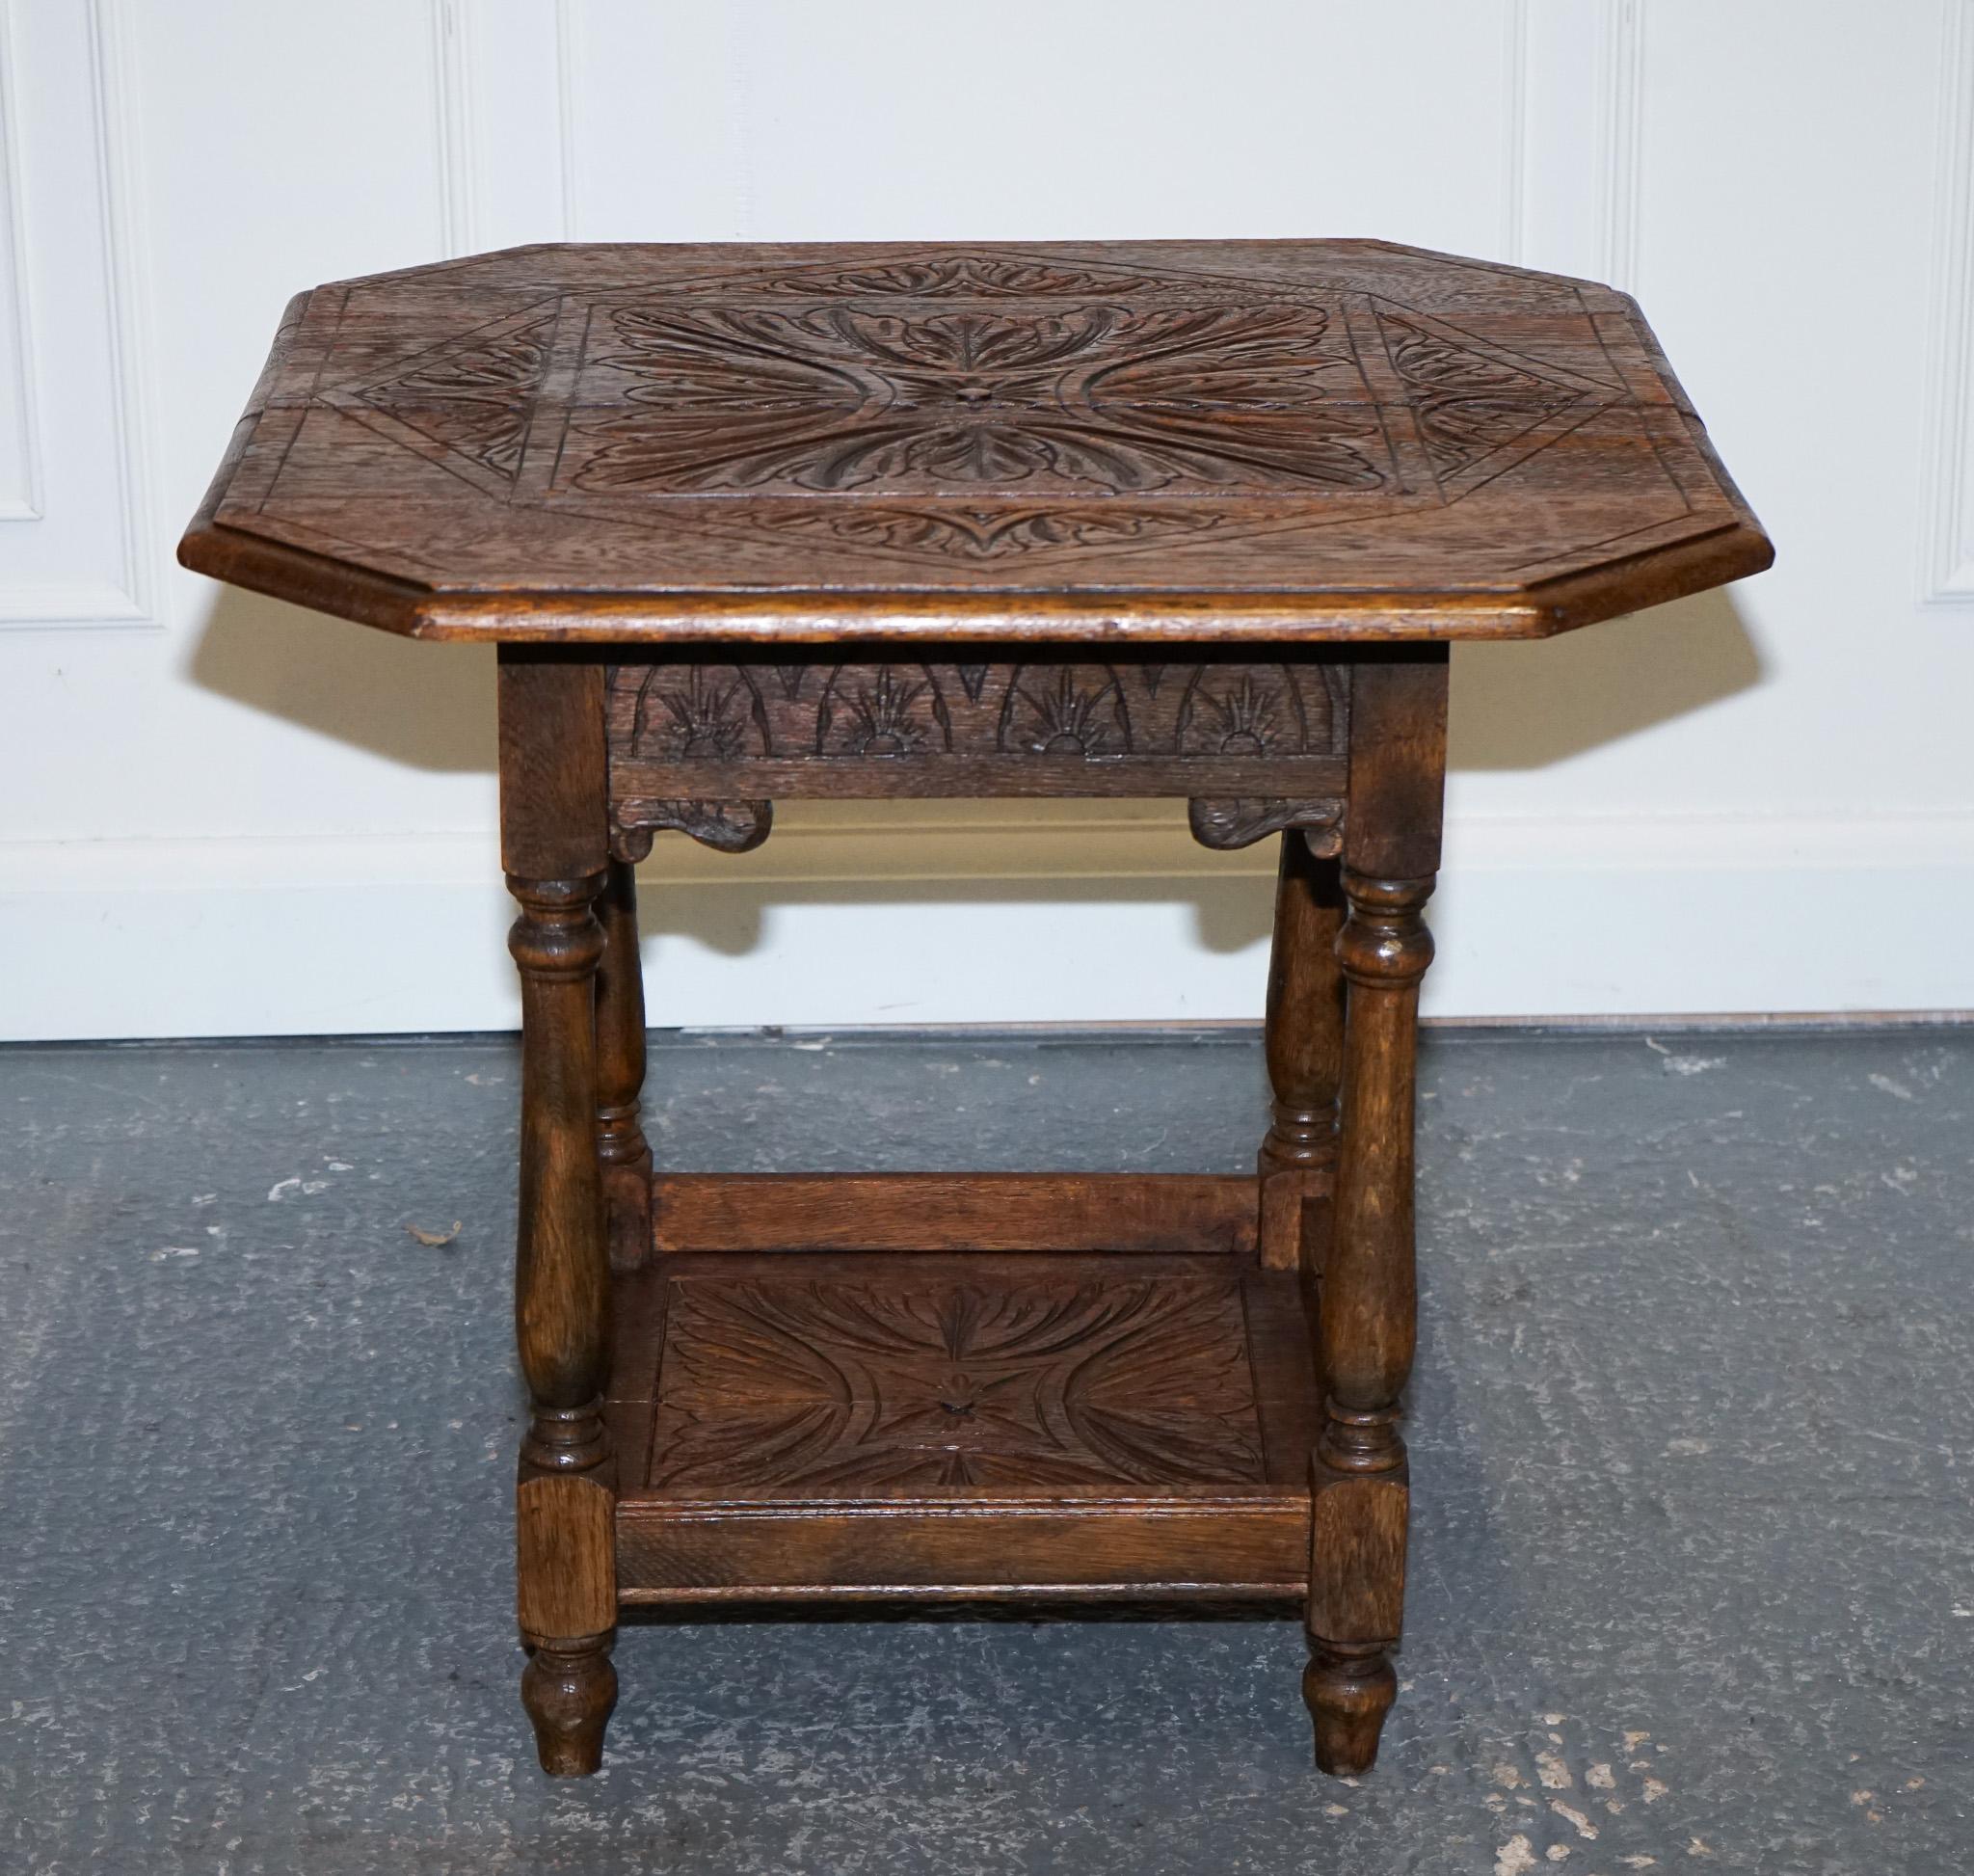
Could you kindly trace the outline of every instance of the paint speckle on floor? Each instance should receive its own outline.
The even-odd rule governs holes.
[[[1524,1835],[1518,1834],[1508,1838],[1497,1854],[1494,1867],[1496,1876],[1521,1876],[1537,1867],[1537,1860],[1530,1838]]]

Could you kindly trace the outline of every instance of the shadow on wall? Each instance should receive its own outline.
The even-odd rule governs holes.
[[[1764,674],[1756,649],[1727,592],[1718,590],[1546,640],[1455,647],[1453,658],[1449,763],[1454,771],[1534,770],[1631,736],[1753,687]]]
[[[952,823],[955,802],[802,804],[781,814],[777,833],[759,853],[701,866],[669,861],[663,840],[646,870],[645,934],[681,936],[729,957],[756,950],[773,909],[803,904],[1134,902],[1189,905],[1196,943],[1215,954],[1241,951],[1266,939],[1271,926],[1272,859],[1263,847],[1243,856],[1212,855],[1190,843],[1180,802],[1157,804],[1170,819],[1170,869],[1084,876],[1058,861],[1020,878],[1018,821],[1031,818],[1038,841],[1060,854],[1066,831],[1047,823],[1065,804],[997,802],[992,835]],[[1455,648],[1449,765],[1463,771],[1540,769],[1752,688],[1763,676],[1758,653],[1727,594],[1715,592],[1545,641]],[[487,648],[420,644],[226,587],[214,606],[190,666],[195,683],[223,696],[421,771],[493,772],[495,766],[494,658]],[[857,877],[855,867],[833,866],[829,877],[805,879],[788,849],[790,834],[828,833],[845,809],[865,823],[879,814],[904,836],[934,837],[944,856],[940,877]],[[1143,831],[1148,804],[1135,801],[1077,802],[1077,820],[1099,841],[1107,824]],[[965,877],[968,843],[983,850],[979,873]],[[888,834],[857,830],[874,848]]]
[[[222,586],[189,665],[190,676],[201,687],[315,733],[423,771],[493,773],[496,765],[494,656],[487,647],[422,644],[227,586]]]
[[[875,911],[897,905],[982,905],[1141,904],[1185,907],[1192,920],[1192,939],[1205,952],[1236,954],[1268,937],[1272,927],[1273,875],[1231,865],[1225,856],[1207,856],[1208,871],[1125,876],[1026,878],[996,877],[921,879],[734,881],[715,886],[697,876],[688,890],[679,890],[656,855],[640,872],[639,929],[646,940],[661,935],[680,937],[733,959],[758,949],[773,913],[795,906],[858,905]],[[1190,843],[1182,804],[1171,803],[1174,866],[1189,865],[1183,848]],[[901,823],[918,804],[889,804]],[[870,944],[884,944],[882,921],[873,925]],[[1047,960],[1037,953],[1026,961],[1039,970]],[[1015,971],[1026,962],[1018,955],[1004,960]],[[1113,810],[1143,804],[1108,803]],[[968,968],[956,956],[954,969]]]
[[[1720,701],[1757,684],[1763,670],[1754,646],[1728,595],[1716,591],[1545,641],[1459,646],[1454,654],[1450,766],[1456,770],[1538,769]],[[421,644],[223,586],[189,667],[195,683],[220,695],[421,770],[493,772],[495,766],[494,657],[486,648]]]

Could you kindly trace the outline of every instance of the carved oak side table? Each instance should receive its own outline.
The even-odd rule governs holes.
[[[1449,641],[1545,635],[1754,573],[1772,554],[1631,301],[1606,287],[1375,242],[933,247],[532,247],[324,286],[297,297],[181,559],[215,576],[412,637],[498,643],[502,843],[524,1007],[516,1327],[532,1409],[517,1492],[523,1698],[548,1772],[595,1770],[617,1687],[609,1654],[620,1606],[840,1599],[1298,1600],[1306,1609],[1318,1764],[1365,1770],[1394,1694],[1406,1547],[1407,1464],[1396,1423],[1413,1352],[1413,1055],[1417,989],[1432,950],[1421,917],[1439,862]],[[1174,796],[1210,847],[1282,842],[1265,1049],[1275,1100],[1254,1177],[710,1176],[654,1168],[637,1115],[645,1046],[632,868],[663,828],[736,852],[765,839],[776,796]]]

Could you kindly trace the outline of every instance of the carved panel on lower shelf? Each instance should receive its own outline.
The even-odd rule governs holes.
[[[1264,1479],[1261,1427],[1238,1278],[1042,1279],[982,1272],[978,1276],[680,1277],[669,1288],[649,1484],[674,1495],[806,1491],[823,1495],[977,1487],[1077,1489],[1254,1486]]]

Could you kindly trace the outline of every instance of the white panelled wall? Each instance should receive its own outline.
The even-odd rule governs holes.
[[[1737,588],[1546,643],[1455,654],[1453,812],[1427,1007],[1461,1015],[1940,1009],[1974,998],[1974,0],[1422,0],[1393,8],[1326,0],[1004,0],[988,11],[875,0],[0,0],[0,1036],[26,1037],[445,1030],[515,1022],[493,829],[492,660],[476,650],[413,645],[212,585],[170,561],[291,292],[314,281],[536,239],[933,239],[1372,235],[1613,280],[1637,293],[1779,551],[1774,571]],[[1191,845],[1176,804],[790,806],[764,849],[737,860],[662,843],[645,876],[654,1023],[817,1024],[1253,1018],[1260,1010],[1272,854],[1216,857]]]

